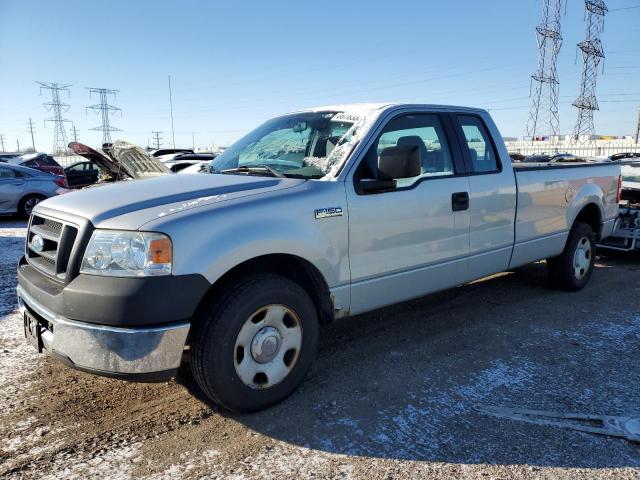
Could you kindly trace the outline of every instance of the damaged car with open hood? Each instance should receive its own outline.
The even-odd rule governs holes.
[[[118,140],[112,143],[103,144],[101,152],[79,142],[71,142],[68,147],[73,153],[83,157],[97,167],[99,171],[97,184],[111,183],[126,180],[133,180],[151,178],[172,173],[162,162],[150,155],[138,146],[122,140]]]

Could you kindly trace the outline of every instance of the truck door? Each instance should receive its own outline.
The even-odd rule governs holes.
[[[469,185],[460,151],[450,140],[454,133],[447,118],[435,113],[399,114],[389,121],[358,164],[352,181],[346,183],[349,212],[349,248],[351,275],[351,310],[353,314],[416,297],[459,284],[465,270],[465,256],[468,252],[469,240],[468,191]],[[397,186],[389,190],[366,192],[361,189],[363,179],[377,179],[379,156],[386,147],[417,147],[421,160],[421,174],[415,177],[397,180]]]
[[[517,190],[510,160],[505,150],[501,158],[494,138],[500,138],[497,129],[489,117],[487,124],[479,114],[456,114],[451,117],[457,121],[457,130],[467,166],[470,191],[470,244],[468,268],[465,281],[469,281],[508,269],[514,241],[514,228]]]

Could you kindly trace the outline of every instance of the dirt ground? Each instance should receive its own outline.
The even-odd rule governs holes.
[[[613,415],[640,415],[640,256],[600,257],[591,283],[584,291],[570,295],[547,288],[544,263],[328,326],[322,332],[318,362],[301,388],[283,404],[254,415],[231,415],[205,402],[188,376],[172,383],[135,384],[78,373],[35,353],[23,339],[22,322],[15,305],[15,266],[24,244],[24,221],[2,220],[0,228],[0,478],[86,478],[93,476],[116,478],[507,478],[640,478],[640,444],[622,439],[498,418],[482,412],[483,405]]]

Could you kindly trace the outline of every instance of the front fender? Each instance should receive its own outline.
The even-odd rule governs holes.
[[[347,299],[350,276],[348,257],[348,214],[343,182],[306,182],[298,187],[262,195],[243,198],[236,201],[222,203],[205,208],[188,211],[145,225],[145,229],[166,233],[171,237],[174,247],[174,274],[200,273],[212,284],[233,268],[251,259],[270,254],[286,254],[298,256],[313,264],[323,276],[327,285],[332,291],[343,290]],[[314,217],[314,209],[342,206],[342,215],[319,219]]]

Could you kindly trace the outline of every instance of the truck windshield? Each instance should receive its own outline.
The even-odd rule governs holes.
[[[212,173],[233,173],[237,169],[243,172],[258,175],[272,175],[276,173],[283,176],[298,178],[318,179],[326,176],[334,166],[341,164],[348,152],[342,146],[348,143],[354,134],[358,117],[341,112],[331,111],[306,112],[287,115],[270,120],[233,144],[210,163]]]

